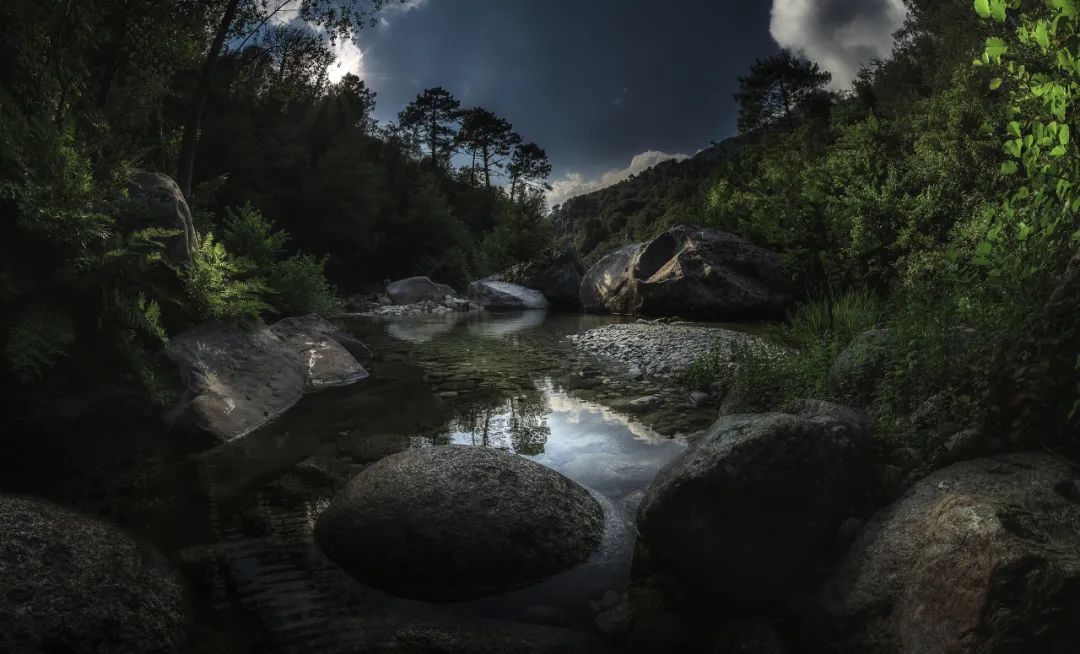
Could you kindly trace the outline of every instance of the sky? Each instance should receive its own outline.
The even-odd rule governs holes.
[[[360,75],[377,94],[376,117],[383,123],[394,121],[399,110],[426,87],[443,86],[467,106],[483,106],[506,118],[522,136],[546,149],[553,167],[549,204],[559,204],[570,196],[607,186],[668,158],[683,158],[735,133],[737,76],[744,74],[755,60],[786,47],[816,62],[834,74],[833,88],[846,88],[862,64],[890,53],[893,33],[906,17],[900,0],[410,0],[390,0],[373,28],[364,28],[353,42],[336,44],[339,63],[330,71],[333,79],[350,72]]]

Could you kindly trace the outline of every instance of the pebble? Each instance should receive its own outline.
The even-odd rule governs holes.
[[[750,334],[716,327],[638,322],[640,323],[611,325],[568,336],[568,340],[580,349],[628,364],[631,368],[631,373],[645,376],[674,378],[685,372],[691,365],[717,346],[732,348],[738,345],[753,346],[765,346],[760,339]]]

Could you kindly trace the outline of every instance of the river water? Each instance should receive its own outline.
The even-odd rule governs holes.
[[[626,589],[633,550],[633,513],[655,473],[685,449],[682,439],[660,434],[645,423],[681,419],[693,412],[683,407],[658,416],[636,418],[613,409],[630,396],[665,392],[665,386],[629,378],[623,366],[574,351],[564,336],[621,320],[617,318],[528,312],[505,314],[461,314],[385,319],[357,318],[341,323],[375,351],[369,380],[311,395],[275,423],[242,439],[209,448],[139,422],[114,434],[95,448],[78,441],[58,465],[55,453],[23,452],[26,461],[52,456],[52,477],[43,483],[41,473],[11,470],[6,484],[102,514],[148,540],[179,565],[192,591],[195,651],[320,651],[374,643],[399,624],[462,624],[490,620],[591,628],[596,599]],[[609,536],[594,559],[575,570],[500,597],[462,603],[434,604],[399,599],[354,581],[321,554],[312,537],[313,524],[339,484],[374,461],[404,449],[446,444],[502,448],[544,464],[591,489],[606,508]],[[131,449],[136,440],[139,454],[118,459],[114,452]]]

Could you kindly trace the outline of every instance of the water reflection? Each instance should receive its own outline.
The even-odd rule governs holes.
[[[683,443],[663,437],[646,426],[596,403],[583,401],[555,388],[551,380],[547,378],[534,389],[509,398],[475,405],[449,422],[446,430],[419,444],[455,444],[493,447],[509,450],[553,468],[570,478],[632,509],[640,499],[640,494],[660,469],[685,449]]]

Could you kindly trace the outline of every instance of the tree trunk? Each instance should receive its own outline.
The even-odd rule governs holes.
[[[212,77],[218,63],[225,40],[236,16],[239,0],[229,0],[212,42],[202,66],[194,94],[189,105],[183,128],[184,132],[179,156],[177,182],[189,204],[193,204],[192,188],[195,159],[198,145],[201,122],[210,91]]]
[[[482,160],[484,172],[485,189],[490,189],[490,153],[488,144],[485,143],[482,147]]]

